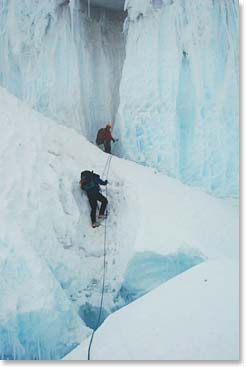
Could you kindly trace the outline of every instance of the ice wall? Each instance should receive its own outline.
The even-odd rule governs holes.
[[[106,121],[114,121],[118,109],[119,101],[119,88],[123,63],[125,55],[125,44],[123,30],[124,13],[120,12],[107,10],[102,8],[87,7],[87,2],[75,2],[75,8],[73,9],[74,29],[74,35],[79,63],[81,102],[85,124],[85,134],[90,140],[94,142],[98,129],[102,127]]]
[[[64,292],[43,260],[36,254],[28,240],[18,228],[14,227],[12,218],[12,224],[0,221],[6,230],[5,234],[2,226],[1,230],[0,245],[1,249],[0,268],[1,279],[0,284],[1,299],[0,312],[0,359],[14,360],[23,359],[59,359],[74,348],[84,338],[89,334],[89,330],[85,326],[78,316],[75,308],[66,297]]]
[[[0,83],[12,93],[28,102],[31,106],[44,113],[51,116],[60,122],[79,129],[81,123],[80,92],[78,83],[79,79],[78,64],[74,45],[72,39],[69,8],[62,0],[26,1],[19,2],[15,0],[11,1],[1,0],[0,5],[0,21],[1,25],[0,48]]]
[[[76,0],[35,0],[13,1],[0,0],[0,84],[17,96],[29,102],[33,107],[64,125],[75,128],[91,141],[95,141],[96,131],[108,120],[114,121],[116,114],[115,135],[120,137],[117,154],[140,163],[157,168],[161,172],[180,179],[183,183],[200,187],[217,196],[238,196],[239,148],[239,121],[238,40],[238,2],[234,0],[126,0],[125,7],[128,11],[128,17],[124,24],[125,34],[122,33],[124,13],[102,8],[87,7],[88,1]],[[97,4],[104,5],[105,1],[97,0]]]
[[[128,10],[128,18],[125,24],[127,32],[126,56],[120,89],[120,105],[116,129],[121,138],[120,154],[130,159],[155,167],[159,170],[177,178],[187,184],[203,187],[206,191],[219,196],[238,196],[239,144],[239,91],[238,68],[238,2],[233,0],[218,1],[210,0],[147,0],[141,1],[129,0],[125,2]]]
[[[69,1],[63,0],[39,0],[35,1],[0,0],[0,22],[1,26],[0,41],[0,84],[5,87],[12,93],[28,102],[31,106],[62,124],[76,129],[94,141],[97,129],[108,120],[114,120],[119,101],[119,85],[124,55],[124,37],[122,31],[123,20],[121,13],[98,8],[92,8],[88,11],[87,2],[76,0]]]
[[[117,296],[118,298],[116,308],[120,307],[122,302],[124,306],[156,288],[170,279],[198,264],[199,264],[207,259],[198,251],[180,251],[180,250],[175,253],[169,254],[165,256],[151,251],[137,252],[134,255],[131,259],[127,267],[122,285]]]

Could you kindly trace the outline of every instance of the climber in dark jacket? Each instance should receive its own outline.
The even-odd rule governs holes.
[[[108,181],[107,180],[103,181],[100,177],[100,176],[96,174],[92,171],[83,171],[81,174],[81,178],[80,185],[81,189],[85,191],[87,194],[88,199],[91,207],[91,219],[92,227],[95,228],[99,226],[101,224],[96,221],[96,217],[97,201],[101,202],[98,218],[102,219],[106,218],[105,212],[108,202],[107,198],[102,195],[101,192],[100,185],[107,185]]]

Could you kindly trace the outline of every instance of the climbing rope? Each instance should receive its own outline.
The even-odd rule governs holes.
[[[104,243],[103,264],[103,280],[102,284],[101,297],[99,311],[97,322],[95,327],[91,335],[90,341],[88,349],[88,354],[87,359],[90,360],[90,353],[93,340],[95,332],[100,324],[100,321],[102,312],[103,302],[105,290],[105,286],[106,268],[106,253],[107,233],[107,215],[105,219],[104,238]],[[102,179],[104,176],[104,174],[106,174],[105,179],[107,180],[108,178],[112,156],[113,155],[109,155],[106,162],[102,175]],[[107,188],[107,184],[106,186],[106,199],[108,195]]]
[[[109,172],[110,161],[111,163],[112,156],[113,155],[109,154],[104,168],[102,175],[101,174],[102,180],[104,176],[107,171],[107,176],[108,174],[107,169]],[[107,186],[106,187],[107,189]]]

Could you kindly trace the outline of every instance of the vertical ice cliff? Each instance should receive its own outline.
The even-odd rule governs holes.
[[[120,103],[117,127],[117,132],[121,137],[121,155],[133,160],[155,167],[161,171],[178,178],[184,183],[202,187],[209,192],[221,196],[238,196],[239,116],[238,45],[238,2],[233,0],[218,1],[210,0],[147,0],[141,1],[127,0],[128,17],[125,26],[127,30],[126,56],[120,89]]]
[[[234,0],[126,0],[125,5],[128,15],[125,21],[123,12],[102,8],[114,3],[107,0],[90,1],[92,6],[88,9],[88,2],[84,0],[38,0],[34,1],[0,0],[0,84],[17,96],[29,102],[33,107],[64,125],[74,128],[94,142],[97,129],[108,120],[114,120],[116,116],[115,134],[121,138],[117,154],[155,168],[188,184],[201,187],[210,193],[222,196],[238,196],[239,144],[239,121],[238,40],[238,2]]]
[[[70,16],[69,9],[62,0],[51,1],[47,0],[41,1],[11,1],[1,0],[0,20],[1,24],[0,49],[0,83],[12,93],[30,103],[31,106],[65,124],[78,128],[80,124],[80,89],[74,81],[79,79],[78,65],[69,22]]]
[[[83,116],[85,123],[84,133],[88,138],[94,142],[98,128],[102,127],[106,121],[114,121],[117,112],[119,103],[119,88],[123,63],[125,55],[125,50],[123,28],[124,14],[121,12],[91,7],[88,9],[86,2],[77,2],[77,8],[73,8],[74,38],[76,47],[79,66],[79,74],[81,97],[80,103],[83,111]]]
[[[1,26],[0,41],[0,84],[5,87],[12,93],[28,102],[34,108],[68,127],[73,127],[94,142],[97,129],[106,121],[114,119],[119,104],[119,86],[124,55],[124,37],[122,31],[123,20],[121,12],[91,7],[88,12],[87,2],[78,0],[69,1],[65,0],[39,0],[33,1],[27,0],[20,2],[16,0],[0,0],[0,22]]]

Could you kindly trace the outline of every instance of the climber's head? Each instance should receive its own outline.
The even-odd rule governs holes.
[[[106,127],[107,129],[111,129],[112,127],[112,123],[111,122],[107,122]]]

